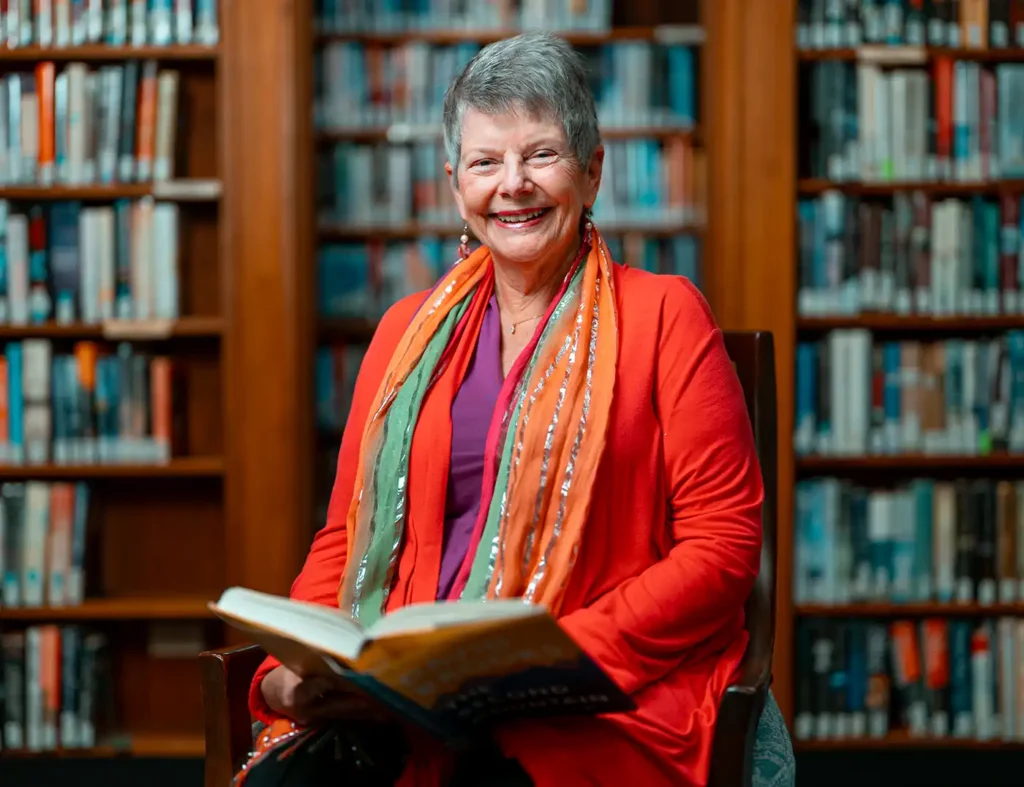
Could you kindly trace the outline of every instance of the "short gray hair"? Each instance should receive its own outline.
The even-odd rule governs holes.
[[[539,31],[525,33],[487,45],[478,52],[449,87],[445,95],[443,113],[444,142],[449,163],[452,167],[454,185],[458,183],[457,171],[461,150],[462,126],[466,110],[470,108],[488,114],[523,111],[546,117],[561,123],[572,155],[581,166],[586,167],[601,141],[594,98],[588,82],[586,60],[566,40],[553,34]]]

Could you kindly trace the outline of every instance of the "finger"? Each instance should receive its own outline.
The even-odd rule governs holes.
[[[320,676],[315,676],[303,680],[294,688],[293,697],[296,705],[305,705],[315,703],[335,689],[335,687],[330,680]]]
[[[321,721],[343,719],[353,719],[383,721],[388,721],[391,717],[389,712],[378,704],[357,695],[335,694],[327,696],[323,701],[308,709],[311,717]]]

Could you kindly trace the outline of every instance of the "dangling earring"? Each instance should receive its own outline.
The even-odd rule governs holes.
[[[460,261],[467,259],[470,255],[468,230],[469,231],[468,222],[464,226],[463,233],[460,238],[460,244],[458,252]]]
[[[584,208],[584,226],[587,231],[593,229],[592,216],[592,209],[589,205]]]

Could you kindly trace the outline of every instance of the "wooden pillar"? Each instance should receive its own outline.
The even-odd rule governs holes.
[[[226,409],[229,471],[227,481],[228,582],[286,594],[308,546],[312,460],[311,289],[305,248],[311,241],[311,169],[301,157],[311,155],[310,43],[312,15],[308,0],[230,0],[224,7],[225,44],[222,107],[225,195],[225,309],[230,327],[226,339]]]
[[[724,329],[757,329],[773,331],[776,349],[779,454],[778,459],[778,502],[777,618],[774,656],[775,696],[788,722],[792,721],[793,680],[792,535],[794,467],[792,447],[794,388],[796,261],[795,252],[795,104],[794,3],[757,0],[717,0],[709,5],[709,68],[714,69],[714,92],[708,96],[709,184],[709,288],[716,315]]]

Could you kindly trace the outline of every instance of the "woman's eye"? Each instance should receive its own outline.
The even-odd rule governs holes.
[[[495,163],[493,159],[482,159],[475,162],[474,166],[483,167],[491,166]]]

